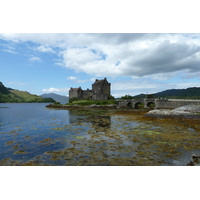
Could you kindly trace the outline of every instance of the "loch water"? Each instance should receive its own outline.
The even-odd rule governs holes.
[[[90,109],[71,109],[67,110],[46,108],[46,103],[0,103],[0,165],[14,166],[23,165],[43,166],[47,165],[54,166],[117,166],[177,166],[187,165],[190,161],[192,154],[200,155],[200,124],[188,124],[179,120],[171,120],[145,119],[141,113],[133,111]]]

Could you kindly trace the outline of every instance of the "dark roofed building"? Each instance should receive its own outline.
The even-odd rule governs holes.
[[[108,82],[106,78],[102,79],[104,80],[100,80],[96,79],[96,80],[92,85],[92,90],[86,89],[88,90],[82,90],[81,87],[77,88],[71,88],[69,91],[69,98],[87,99],[100,100],[108,100],[108,99],[110,95],[110,88],[111,84],[109,83]]]
[[[102,79],[104,80],[100,80],[96,79],[96,80],[92,86],[93,99],[96,100],[108,100],[108,99],[110,95],[110,85],[112,84],[108,83],[108,82],[106,78]]]
[[[77,88],[72,88],[71,86],[71,89],[69,91],[69,98],[77,98],[81,99],[82,97],[82,91],[81,87]]]

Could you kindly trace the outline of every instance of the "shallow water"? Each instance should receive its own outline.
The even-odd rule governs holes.
[[[44,103],[38,104],[32,103],[16,104],[0,104],[0,165],[59,165],[70,165],[74,166],[81,165],[108,166],[112,165],[117,166],[121,165],[126,166],[149,166],[172,165],[187,165],[190,161],[192,153],[200,154],[200,126],[198,123],[179,120],[170,120],[165,119],[161,120],[157,120],[143,117],[144,113],[132,111],[102,110],[63,110],[46,108]]]

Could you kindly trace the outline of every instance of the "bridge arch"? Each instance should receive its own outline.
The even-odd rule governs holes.
[[[127,105],[127,107],[132,108],[133,106],[132,102],[128,102]]]
[[[147,102],[145,107],[148,108],[155,108],[155,102],[154,101],[150,101],[148,102]]]
[[[143,102],[139,101],[140,102],[135,102],[134,104],[134,108],[137,109],[143,107],[144,107]]]

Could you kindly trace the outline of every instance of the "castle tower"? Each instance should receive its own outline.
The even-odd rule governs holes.
[[[92,84],[92,95],[93,93],[92,99],[97,100],[108,100],[108,99],[110,95],[110,88],[111,84],[109,83],[108,82],[106,78],[105,78],[102,80],[95,79],[97,80],[93,83],[95,84]]]
[[[71,89],[69,91],[69,98],[72,99],[70,98],[75,98],[82,99],[82,98],[83,94],[82,96],[83,91],[82,91],[81,87],[77,88],[72,88],[71,86]]]

